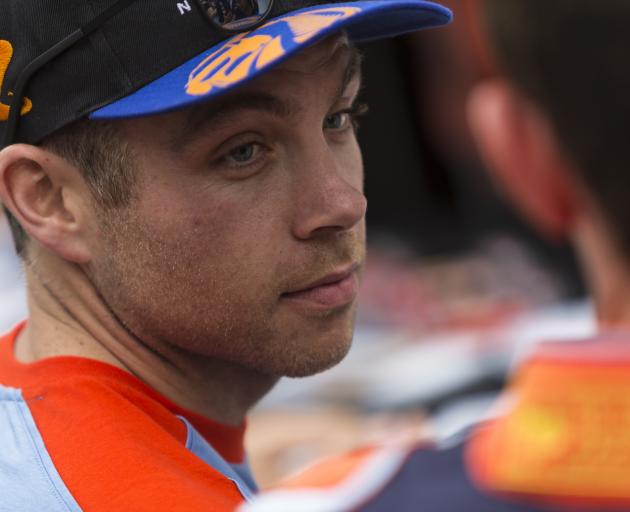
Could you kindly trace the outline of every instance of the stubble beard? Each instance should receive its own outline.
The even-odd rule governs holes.
[[[101,223],[103,246],[100,256],[90,270],[94,285],[112,314],[138,341],[164,356],[188,358],[209,358],[228,361],[268,375],[296,377],[309,376],[332,367],[342,360],[350,349],[356,313],[356,304],[302,318],[297,312],[279,311],[277,298],[295,282],[307,282],[321,277],[322,273],[348,261],[364,260],[364,237],[351,235],[336,245],[323,244],[314,249],[308,265],[296,263],[281,265],[287,269],[299,269],[299,276],[285,274],[276,282],[258,280],[254,294],[249,288],[253,276],[238,277],[241,271],[237,263],[210,268],[191,259],[190,248],[195,246],[195,240],[182,240],[180,244],[166,243],[155,237],[131,215],[117,211],[115,219],[110,216]],[[325,327],[334,322],[337,327],[330,333]]]

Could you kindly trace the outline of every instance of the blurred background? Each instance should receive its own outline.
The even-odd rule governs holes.
[[[322,456],[331,455],[382,437],[447,437],[492,413],[490,407],[515,365],[540,341],[582,338],[594,331],[593,314],[571,251],[566,246],[545,242],[529,229],[495,191],[476,152],[465,120],[466,96],[479,80],[493,71],[492,58],[486,52],[475,0],[442,0],[455,13],[455,21],[450,27],[364,46],[365,100],[371,111],[361,122],[359,135],[365,155],[368,214],[369,254],[354,346],[348,358],[339,367],[311,379],[285,380],[254,410],[249,423],[248,447],[254,471],[264,487]],[[5,220],[0,215],[0,330],[5,331],[26,315],[24,285]]]

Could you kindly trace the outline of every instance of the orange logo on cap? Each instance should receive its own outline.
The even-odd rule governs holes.
[[[259,70],[286,55],[287,51],[283,44],[286,40],[300,45],[313,38],[332,25],[361,11],[359,7],[333,7],[318,9],[303,13],[287,16],[271,22],[252,32],[236,36],[201,62],[190,75],[186,90],[187,94],[194,96],[208,94],[216,88],[220,89],[229,87],[251,76],[254,71]],[[266,33],[270,27],[275,27],[270,33]],[[277,27],[280,23],[284,27]]]
[[[0,93],[1,91],[5,76],[13,54],[13,47],[7,40],[0,40]],[[8,121],[10,107],[0,101],[0,121]],[[32,107],[32,101],[28,98],[25,97],[21,112],[21,115],[24,115],[31,111]],[[8,96],[12,96],[12,92],[8,92]]]

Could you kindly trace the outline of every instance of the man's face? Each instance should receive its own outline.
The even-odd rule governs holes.
[[[102,217],[89,270],[94,283],[114,314],[138,337],[150,345],[169,344],[188,352],[226,360],[273,375],[303,376],[320,371],[338,362],[349,349],[353,331],[356,289],[365,254],[365,209],[362,161],[349,112],[355,103],[360,83],[356,56],[341,36],[320,43],[248,85],[216,101],[176,113],[124,122],[123,129],[136,156],[139,178],[137,197],[127,209],[114,211]]]

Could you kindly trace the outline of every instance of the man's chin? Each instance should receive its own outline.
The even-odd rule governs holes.
[[[308,348],[320,350],[305,350],[298,352],[294,352],[293,357],[287,350],[283,355],[283,357],[276,359],[276,370],[275,375],[283,377],[296,378],[310,377],[328,370],[336,366],[347,356],[352,344],[352,338],[348,336],[348,339],[337,339],[334,344],[323,343],[319,344],[316,341],[314,346]]]
[[[342,361],[347,353],[337,358],[329,360],[325,362],[319,361],[318,364],[304,365],[305,366],[291,368],[284,372],[284,377],[291,378],[304,378],[313,376],[322,373],[335,367]]]
[[[276,326],[283,326],[267,333],[264,343],[259,337],[258,350],[254,353],[249,353],[248,366],[253,367],[257,370],[272,376],[298,378],[312,376],[330,369],[340,363],[346,356],[351,348],[356,316],[356,305],[353,304],[319,317],[306,317],[291,310],[288,316],[286,308],[283,312],[286,316],[276,319]]]

